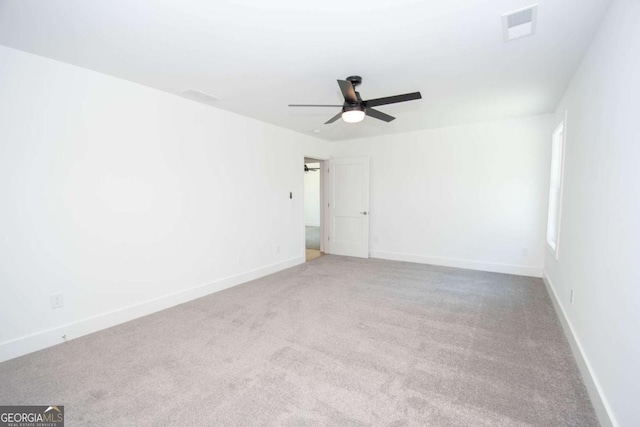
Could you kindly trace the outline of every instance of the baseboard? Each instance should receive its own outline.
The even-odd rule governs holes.
[[[542,268],[527,266],[507,264],[485,262],[448,258],[435,257],[402,253],[389,252],[383,251],[370,251],[370,257],[375,258],[427,264],[459,268],[510,274],[542,278]]]
[[[596,376],[594,374],[588,359],[584,353],[580,342],[574,332],[574,330],[558,298],[553,285],[545,272],[543,272],[543,280],[549,295],[568,341],[582,377],[586,388],[601,426],[606,427],[618,427],[617,423],[606,398],[602,391]]]
[[[210,283],[184,290],[112,311],[43,331],[27,336],[0,343],[0,362],[8,360],[95,332],[184,303],[264,276],[304,263],[304,257],[296,257],[287,260],[214,281]],[[63,341],[62,336],[67,336]]]

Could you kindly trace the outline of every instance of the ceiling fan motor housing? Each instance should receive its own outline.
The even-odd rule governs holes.
[[[352,111],[365,111],[365,107],[360,103],[356,104],[351,104],[345,103],[342,110],[343,112]]]

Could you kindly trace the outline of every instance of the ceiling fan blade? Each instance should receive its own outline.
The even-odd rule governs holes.
[[[328,124],[332,123],[341,118],[342,114],[342,112],[339,113],[326,122],[325,121],[325,125]]]
[[[396,103],[403,102],[420,99],[422,98],[420,92],[413,92],[415,93],[410,93],[399,95],[369,100],[364,101],[365,107],[373,107],[382,105],[386,105]]]
[[[372,109],[373,108],[368,108],[365,110],[365,114],[369,116],[386,122],[390,122],[396,119],[395,118],[395,117],[389,115],[378,110]]]
[[[337,80],[340,87],[342,93],[345,99],[349,103],[354,104],[358,102],[358,100],[352,83],[348,81],[342,80]]]
[[[292,107],[342,107],[342,105],[325,105],[307,104],[290,104],[287,106]]]

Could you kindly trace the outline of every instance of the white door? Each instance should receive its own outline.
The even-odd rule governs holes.
[[[369,161],[367,157],[357,158],[335,159],[330,161],[329,171],[330,187],[329,215],[330,219],[330,239],[329,243],[330,253],[340,255],[368,258],[369,254]]]

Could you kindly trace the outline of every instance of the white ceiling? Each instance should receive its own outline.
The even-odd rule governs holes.
[[[218,107],[331,141],[400,132],[478,121],[552,112],[604,15],[610,0],[318,0],[314,1],[292,0],[0,0],[0,44],[101,72],[177,94],[186,89],[196,89],[219,97]],[[354,126],[340,120],[328,126],[322,124],[340,110],[327,108],[287,108],[288,103],[342,104],[336,80],[355,74],[364,77],[359,90],[364,100],[420,90],[424,99],[378,108],[398,119],[388,124],[368,117]],[[539,6],[537,35],[504,44],[500,15],[538,2]]]

